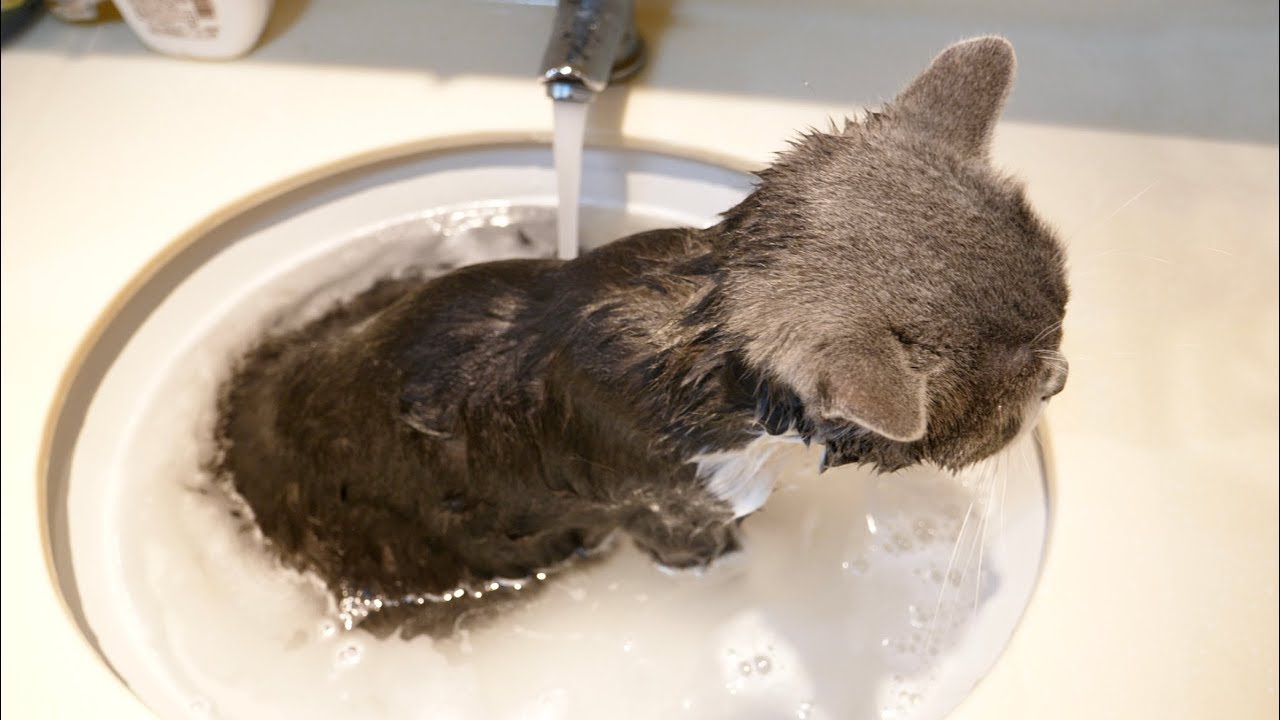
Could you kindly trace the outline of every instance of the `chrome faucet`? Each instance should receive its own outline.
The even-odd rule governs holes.
[[[644,43],[634,27],[634,0],[559,0],[552,33],[544,54],[541,77],[549,97],[556,101],[589,102],[610,83],[628,79],[643,67],[646,57]]]

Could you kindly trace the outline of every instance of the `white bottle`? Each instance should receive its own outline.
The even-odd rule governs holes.
[[[164,54],[197,59],[230,59],[243,55],[254,47],[262,33],[272,8],[273,0],[113,0],[115,5],[134,32],[147,47]]]

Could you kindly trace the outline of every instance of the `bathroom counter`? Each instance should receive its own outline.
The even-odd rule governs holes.
[[[1174,3],[1155,31],[1133,18],[1002,16],[990,2],[962,20],[944,14],[892,17],[872,3],[858,19],[816,0],[814,13],[779,18],[766,2],[744,2],[736,11],[706,0],[671,7],[642,5],[640,24],[652,41],[652,67],[634,86],[611,89],[594,107],[588,137],[594,143],[638,142],[758,168],[798,129],[882,101],[951,40],[985,30],[1007,33],[1018,48],[1023,72],[993,150],[996,162],[1027,182],[1032,202],[1069,246],[1073,296],[1065,328],[1071,380],[1048,411],[1057,474],[1052,531],[1040,586],[1005,656],[957,712],[955,718],[1259,718],[1277,713],[1277,267],[1276,8],[1234,2],[1207,24],[1194,2]],[[549,139],[551,110],[532,76],[551,20],[548,7],[501,2],[353,3],[281,2],[263,45],[244,60],[222,63],[183,62],[146,52],[121,23],[70,27],[47,17],[2,52],[3,174],[3,714],[7,717],[144,718],[146,711],[88,648],[56,596],[44,554],[38,479],[42,438],[66,370],[100,316],[171,243],[193,227],[334,165],[412,148],[500,138]]]

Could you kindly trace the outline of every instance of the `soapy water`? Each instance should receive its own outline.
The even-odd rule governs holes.
[[[722,559],[701,577],[664,574],[623,539],[602,559],[522,580],[539,588],[494,621],[463,627],[453,638],[378,639],[360,629],[315,578],[283,568],[268,554],[244,509],[202,473],[215,418],[214,397],[231,361],[265,331],[301,324],[391,273],[436,274],[456,265],[511,256],[550,256],[555,252],[555,212],[551,208],[465,207],[387,224],[258,288],[190,340],[187,354],[164,370],[134,428],[122,428],[120,460],[107,479],[117,488],[106,508],[116,528],[120,591],[128,595],[130,631],[165,681],[131,686],[165,717],[452,718],[938,718],[950,711],[988,670],[1017,624],[1038,571],[1046,526],[1045,489],[1035,448],[1025,444],[959,478],[928,467],[879,476],[847,466],[816,475],[819,451],[796,446],[778,456],[785,469],[770,501],[742,524],[744,551]],[[584,246],[668,222],[584,207]]]

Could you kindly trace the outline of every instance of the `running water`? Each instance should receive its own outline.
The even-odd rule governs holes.
[[[558,237],[557,254],[561,260],[571,260],[577,257],[579,246],[578,226],[585,123],[588,107],[588,103],[562,100],[554,102],[553,149],[558,191]]]

